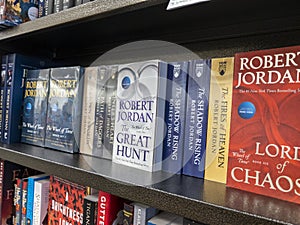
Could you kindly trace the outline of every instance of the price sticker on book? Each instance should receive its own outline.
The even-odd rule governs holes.
[[[167,10],[170,10],[186,6],[198,3],[210,1],[211,0],[170,0],[168,6],[167,5]]]

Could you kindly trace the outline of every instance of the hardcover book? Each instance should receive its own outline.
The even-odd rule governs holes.
[[[299,178],[300,160],[299,150],[300,148],[300,123],[298,110],[300,102],[300,74],[299,70],[300,60],[300,46],[289,47],[272,49],[239,53],[235,54],[235,65],[233,83],[233,90],[231,126],[227,184],[228,186],[296,203],[300,203],[300,176]]]
[[[4,96],[3,103],[4,109],[2,113],[3,123],[3,142],[7,144],[16,142],[20,142],[21,136],[21,130],[22,118],[21,120],[23,102],[25,77],[28,69],[35,69],[40,67],[44,65],[45,61],[35,58],[14,53],[8,55],[8,60],[7,71],[4,90]]]
[[[164,133],[164,122],[165,104],[167,69],[167,64],[158,60],[153,60],[149,61],[139,62],[128,64],[119,65],[118,76],[116,114],[113,153],[113,162],[125,165],[147,171],[154,171],[161,170],[162,160],[162,152]]]
[[[50,183],[49,178],[41,180],[35,182],[34,185],[34,196],[33,215],[32,224],[35,225],[44,225],[48,224],[48,211],[49,193],[49,189]]]
[[[111,225],[116,220],[118,220],[118,215],[120,211],[123,216],[122,210],[124,201],[122,198],[100,190],[99,192],[98,199],[98,213],[97,224],[106,225]]]
[[[94,195],[88,195],[84,198],[83,211],[83,225],[97,225],[98,206],[98,194]]]
[[[89,194],[87,187],[80,185],[58,177],[54,176],[50,176],[49,202],[48,207],[48,224],[57,224],[61,225],[66,224],[83,225],[83,205],[85,196]]]
[[[172,173],[181,173],[182,168],[182,164],[184,144],[184,133],[185,123],[186,101],[187,87],[188,65],[189,65],[188,60],[184,62],[172,62],[168,64],[167,85],[166,103],[165,116],[166,125],[167,127],[166,136],[164,140],[163,155],[163,162],[162,166],[163,170]]]
[[[46,125],[47,111],[47,107],[49,84],[49,77],[50,69],[39,69],[37,70],[28,70],[27,75],[25,81],[25,88],[23,104],[23,116],[21,138],[21,142],[35,145],[44,147]]]
[[[230,126],[232,99],[232,85],[233,79],[234,59],[232,56],[227,58],[213,58],[211,64],[211,79],[210,83],[209,106],[207,132],[207,143],[205,161],[205,174],[204,178],[208,180],[219,182],[226,184],[229,146]]]
[[[82,68],[78,66],[74,67],[70,67],[52,68],[50,74],[50,88],[48,98],[47,123],[46,128],[45,146],[54,149],[71,153],[78,152],[79,148],[80,123],[81,119],[81,108],[82,86],[80,81],[82,72]]]
[[[207,127],[208,111],[208,107],[210,84],[210,59],[202,59],[200,60],[196,60],[190,61],[189,70],[188,83],[187,106],[186,115],[185,138],[183,158],[183,174],[200,178],[204,178],[205,162],[206,141]]]

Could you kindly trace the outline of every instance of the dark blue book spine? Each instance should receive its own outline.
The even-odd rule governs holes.
[[[185,136],[184,150],[183,165],[183,174],[200,178],[204,178],[205,162],[206,138],[207,123],[208,117],[208,102],[209,98],[210,78],[210,60],[195,60],[190,62],[189,69],[188,84],[187,107],[186,117]]]
[[[166,101],[166,105],[165,118],[167,129],[166,136],[164,140],[163,157],[163,162],[162,166],[163,170],[172,173],[181,173],[183,156],[184,138],[185,113],[186,105],[187,74],[189,62],[173,62],[168,64],[168,73]]]
[[[49,86],[49,77],[50,69],[38,69],[36,70],[28,70],[25,83],[25,90],[24,95],[23,108],[21,142],[35,145],[44,147],[45,133],[47,113],[47,102]]]
[[[0,97],[0,139],[2,143],[3,130],[4,124],[4,105],[5,107],[4,96],[5,98],[4,93],[5,83],[7,71],[7,55],[3,55],[2,57],[1,72]]]
[[[81,78],[83,71],[81,67],[77,66],[75,67],[64,67],[51,69],[50,76],[50,82],[48,100],[47,120],[45,140],[45,146],[51,148],[71,153],[78,152],[79,148],[80,124],[82,97],[82,87]]]
[[[45,16],[45,9],[47,2],[46,0],[39,0],[38,3],[38,16],[39,18]]]

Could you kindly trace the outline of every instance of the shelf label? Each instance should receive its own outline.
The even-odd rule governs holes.
[[[186,6],[194,4],[204,2],[209,1],[211,0],[170,0],[168,6],[167,5],[167,10],[170,10]]]

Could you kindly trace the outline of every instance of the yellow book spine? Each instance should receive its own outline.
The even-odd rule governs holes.
[[[234,57],[229,57],[227,58],[218,58],[212,59],[211,72],[210,92],[209,99],[209,109],[207,135],[206,161],[205,168],[205,179],[222,183],[226,183],[228,159],[229,142],[230,134],[230,125],[232,101],[232,89],[234,65]]]

